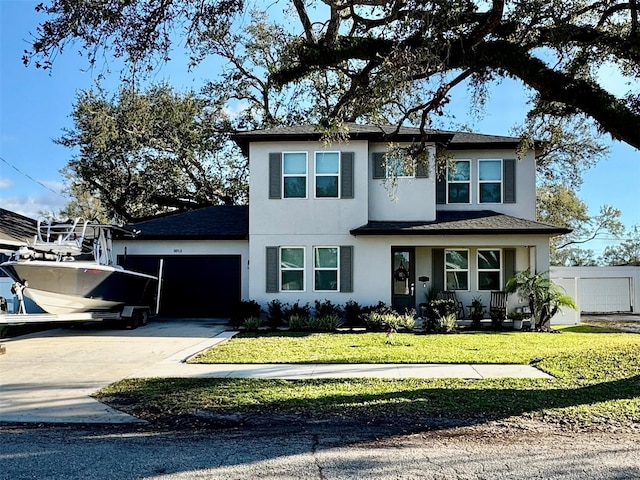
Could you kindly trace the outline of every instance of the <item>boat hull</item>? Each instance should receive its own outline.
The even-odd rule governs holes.
[[[153,307],[157,279],[152,276],[127,270],[117,267],[100,265],[89,262],[14,261],[3,263],[2,267],[12,279],[25,285],[24,294],[38,304],[42,309],[51,314],[61,314],[100,311],[115,311],[126,305]]]

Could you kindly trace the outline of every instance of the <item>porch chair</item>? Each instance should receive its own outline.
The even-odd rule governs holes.
[[[457,299],[455,291],[443,291],[439,293],[442,300],[449,300],[453,301],[456,307],[457,311],[457,318],[460,319],[464,318],[464,307],[462,302]]]
[[[496,319],[501,322],[506,319],[507,305],[507,300],[508,296],[507,292],[503,291],[491,291],[490,307],[489,311],[491,319]]]

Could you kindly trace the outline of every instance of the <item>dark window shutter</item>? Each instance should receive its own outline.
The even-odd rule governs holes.
[[[277,293],[279,290],[279,247],[266,247],[266,293]]]
[[[278,199],[282,198],[282,153],[269,153],[269,199]]]
[[[383,152],[373,152],[372,155],[372,161],[373,179],[382,179],[386,178],[386,172],[384,156],[386,154]]]
[[[340,246],[340,292],[353,292],[353,246]]]
[[[444,265],[445,260],[444,249],[432,249],[432,284],[433,288],[437,291],[445,291],[445,281],[444,277],[445,263]]]
[[[429,160],[425,159],[421,160],[423,161],[419,161],[416,165],[416,172],[415,177],[418,178],[428,178],[429,176]]]
[[[442,177],[438,176],[436,183],[436,204],[446,204],[446,180]]]
[[[514,276],[516,272],[515,267],[515,261],[516,253],[515,249],[503,249],[504,274],[503,283],[507,284],[506,283],[510,278]]]
[[[504,203],[516,203],[516,176],[515,178],[516,160],[514,159],[504,159],[503,162],[503,170],[504,192]]]
[[[354,152],[343,152],[341,155],[341,198],[350,199],[354,198]]]

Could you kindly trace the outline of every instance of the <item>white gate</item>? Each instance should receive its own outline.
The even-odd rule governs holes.
[[[585,313],[598,313],[631,312],[631,278],[580,278],[579,283],[579,299],[581,311]]]

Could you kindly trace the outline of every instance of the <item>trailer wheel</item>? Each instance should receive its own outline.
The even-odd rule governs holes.
[[[139,325],[140,327],[140,317],[138,313],[136,311],[131,317],[128,323],[128,325],[132,330],[138,328]]]
[[[149,316],[149,312],[146,310],[141,310],[140,313],[140,326],[145,326],[148,324]]]

